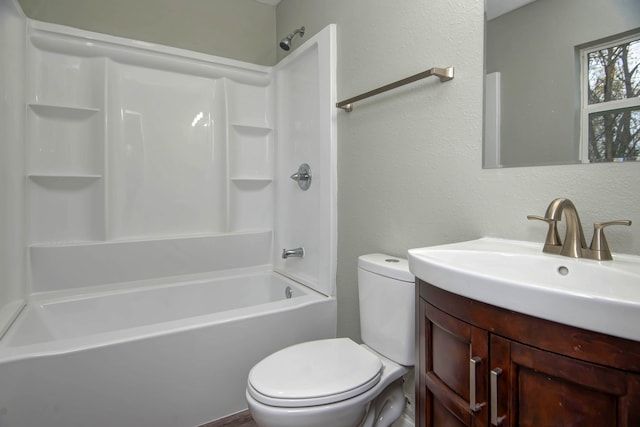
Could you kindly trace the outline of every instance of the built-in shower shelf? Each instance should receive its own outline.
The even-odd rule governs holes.
[[[100,178],[104,170],[104,121],[101,109],[72,105],[31,103],[29,107],[28,127],[27,134],[29,153],[29,176],[44,178],[68,178],[72,177],[89,178]]]
[[[270,127],[260,125],[250,124],[232,123],[232,127],[240,134],[245,134],[255,136],[265,136],[269,134],[273,129]]]
[[[99,174],[82,174],[50,173],[32,173],[28,174],[29,178],[34,180],[61,179],[87,179],[92,180],[97,179],[101,179],[103,176]]]
[[[84,247],[93,245],[97,245],[107,243],[107,240],[103,239],[98,240],[84,240],[62,241],[55,241],[43,243],[38,243],[30,244],[28,248],[33,248],[37,249],[40,248],[44,249],[55,248],[67,248]]]
[[[231,123],[232,131],[230,137],[230,173],[231,179],[235,181],[244,180],[258,180],[271,179],[273,172],[273,133],[271,128],[263,126],[258,126],[247,123]]]
[[[274,180],[270,177],[233,177],[230,179],[234,182],[243,183],[253,183],[251,182],[260,183],[268,183]]]
[[[31,103],[33,104],[29,104],[29,108],[35,112],[38,116],[57,119],[74,120],[82,120],[88,118],[102,110],[95,108],[63,105],[43,104]]]

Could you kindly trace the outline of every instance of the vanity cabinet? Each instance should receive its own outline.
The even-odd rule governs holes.
[[[572,327],[514,312],[450,293],[417,279],[416,425],[420,427],[497,426],[513,427],[592,426],[597,427],[640,426],[640,343]]]

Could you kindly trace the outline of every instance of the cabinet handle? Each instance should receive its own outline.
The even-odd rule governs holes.
[[[491,424],[494,426],[500,426],[504,420],[505,416],[498,416],[498,378],[502,373],[502,368],[496,368],[491,370],[490,383],[491,417]]]
[[[476,381],[477,369],[482,360],[480,357],[476,356],[470,359],[470,388],[469,397],[470,410],[473,412],[478,412],[486,403],[476,403]]]

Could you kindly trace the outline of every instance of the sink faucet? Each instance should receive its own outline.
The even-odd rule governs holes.
[[[566,229],[564,241],[560,248],[560,255],[576,258],[582,257],[582,250],[587,248],[583,230],[575,205],[568,199],[559,198],[552,201],[548,207],[546,212],[545,217],[552,221],[559,221],[563,213],[566,221]]]
[[[549,226],[543,252],[557,254],[569,257],[594,259],[599,261],[612,260],[612,256],[604,234],[604,227],[611,225],[632,225],[630,220],[619,220],[594,224],[594,232],[591,244],[587,247],[581,222],[575,206],[571,200],[563,198],[557,198],[550,203],[546,211],[545,217],[530,215],[526,218],[541,220],[547,222]],[[557,223],[563,215],[566,222],[565,239],[560,240],[557,230]]]

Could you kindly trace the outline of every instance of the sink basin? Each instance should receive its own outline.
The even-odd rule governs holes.
[[[584,259],[577,259],[542,253],[542,244],[490,238],[483,238],[471,241],[409,250],[409,268],[414,275],[426,282],[453,293],[494,305],[545,319],[640,342],[640,256],[614,254],[614,260],[601,262]]]

